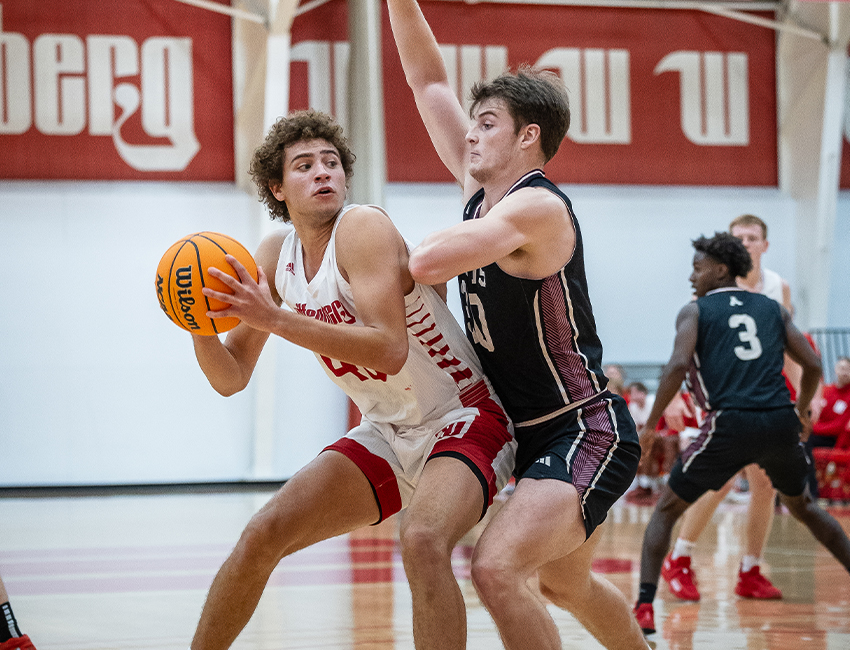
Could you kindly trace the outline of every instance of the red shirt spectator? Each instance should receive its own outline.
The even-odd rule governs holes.
[[[841,356],[835,365],[836,380],[835,384],[826,385],[823,390],[822,406],[818,418],[813,424],[813,434],[825,437],[837,437],[836,447],[841,448],[850,447],[850,394],[850,359]]]

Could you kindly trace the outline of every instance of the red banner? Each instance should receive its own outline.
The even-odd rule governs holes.
[[[459,96],[466,95],[472,83],[525,62],[558,71],[570,90],[572,122],[566,142],[546,170],[551,179],[563,183],[776,186],[778,181],[775,61],[775,34],[770,30],[696,11],[648,10],[434,2],[421,2],[423,10],[433,28]],[[335,0],[296,18],[292,32],[291,109],[312,107],[332,112],[344,121],[348,53],[346,4]],[[419,117],[403,75],[384,6],[383,57],[388,174],[391,181],[451,181],[437,157]]]
[[[90,0],[0,0],[0,179],[59,179],[234,180],[231,18],[171,0],[123,0],[119,3]]]

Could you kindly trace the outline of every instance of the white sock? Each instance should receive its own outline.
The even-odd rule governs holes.
[[[746,555],[742,557],[741,566],[741,572],[745,573],[751,570],[752,568],[760,565],[760,557],[750,555]]]
[[[674,560],[684,556],[686,557],[690,557],[695,546],[696,543],[683,538],[677,538],[670,558],[674,559]]]

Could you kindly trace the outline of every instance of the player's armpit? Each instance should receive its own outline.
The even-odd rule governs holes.
[[[282,299],[278,294],[275,285],[275,279],[282,246],[285,239],[291,230],[291,227],[283,227],[271,233],[265,237],[260,244],[255,255],[255,259],[258,266],[262,268],[267,278],[272,297],[277,305],[282,305]]]

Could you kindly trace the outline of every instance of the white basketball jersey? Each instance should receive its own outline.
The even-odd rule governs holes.
[[[392,375],[315,354],[327,374],[352,400],[366,418],[373,422],[406,427],[415,426],[441,416],[450,410],[472,405],[493,394],[471,345],[447,306],[431,286],[417,284],[405,298],[409,350],[406,362],[399,374]],[[283,242],[276,273],[275,286],[284,303],[300,314],[335,324],[362,326],[349,284],[342,276],[337,265],[335,247],[337,228],[347,211],[358,206],[350,205],[343,209],[336,221],[319,270],[308,284],[304,271],[302,246],[296,231],[292,230]]]
[[[762,270],[762,281],[763,283],[761,293],[766,296],[783,305],[783,293],[782,278],[778,273],[763,267]]]

